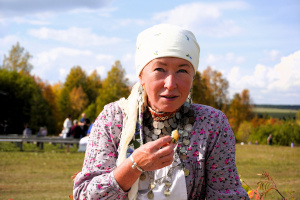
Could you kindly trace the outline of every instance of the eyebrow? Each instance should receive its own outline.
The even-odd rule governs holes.
[[[159,61],[155,61],[154,64],[157,64],[167,66],[167,64],[163,62]]]
[[[188,64],[182,64],[180,65],[178,66],[180,67],[184,67],[185,66],[192,67]]]
[[[155,61],[154,64],[157,64],[167,66],[167,64],[163,62],[159,61]],[[181,64],[177,67],[182,67],[186,66],[191,67],[189,64],[185,63],[183,64]]]

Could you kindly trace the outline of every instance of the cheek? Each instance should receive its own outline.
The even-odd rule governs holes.
[[[182,90],[185,90],[183,91],[189,93],[189,92],[192,87],[192,83],[193,83],[191,79],[187,78],[189,79],[186,79],[179,84],[179,88],[180,86]]]

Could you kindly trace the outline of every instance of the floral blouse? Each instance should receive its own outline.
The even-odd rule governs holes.
[[[188,199],[211,199],[215,200],[232,199],[249,199],[248,195],[242,187],[239,178],[235,163],[235,138],[225,115],[220,111],[206,105],[192,104],[195,115],[195,122],[191,134],[186,163],[186,167],[191,172],[186,178],[187,193]],[[123,121],[124,114],[116,101],[105,106],[104,110],[100,114],[95,121],[92,133],[90,134],[82,170],[75,178],[73,193],[74,199],[87,200],[110,199],[126,199],[128,193],[121,189],[114,177],[113,171],[116,167],[116,162],[118,155],[118,148]]]

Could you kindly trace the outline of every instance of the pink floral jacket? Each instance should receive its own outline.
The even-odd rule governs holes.
[[[190,175],[186,177],[187,195],[189,199],[211,199],[215,200],[234,199],[249,199],[248,195],[242,187],[239,178],[235,162],[235,138],[231,128],[225,115],[220,111],[206,105],[192,104],[196,120],[194,124],[189,145],[187,159],[187,167],[190,171]],[[89,141],[85,155],[82,171],[75,177],[73,193],[74,199],[96,200],[101,199],[126,199],[127,193],[120,188],[113,175],[113,171],[116,166],[116,161],[118,154],[119,137],[122,130],[122,126],[124,115],[121,109],[116,102],[104,106],[105,107],[95,121],[93,131],[90,135]]]

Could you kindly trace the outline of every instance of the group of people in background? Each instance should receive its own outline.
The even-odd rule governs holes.
[[[72,116],[70,115],[68,115],[63,124],[63,129],[61,135],[64,138],[72,137],[73,138],[79,139],[84,137],[88,135],[92,127],[91,121],[87,118],[85,113],[82,113],[82,116],[80,120],[79,121],[75,119],[72,123]]]
[[[24,138],[28,138],[32,136],[33,135],[28,123],[25,123],[24,125],[23,136]],[[48,133],[47,128],[46,126],[42,126],[42,128],[41,126],[36,136],[39,137],[43,137],[47,136]]]

